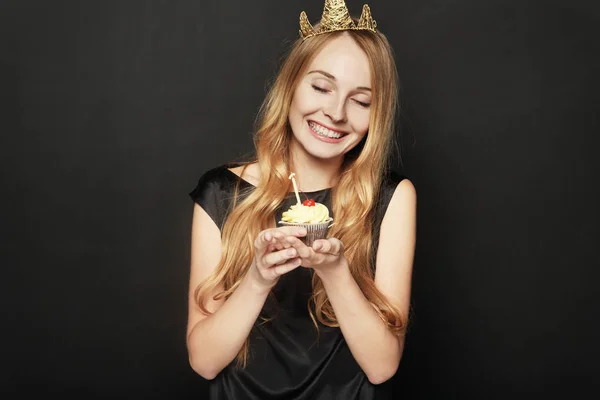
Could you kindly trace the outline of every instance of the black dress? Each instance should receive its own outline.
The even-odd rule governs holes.
[[[277,303],[267,300],[260,315],[269,316],[275,314],[275,318],[265,324],[259,317],[249,336],[250,349],[247,366],[243,369],[236,367],[235,360],[210,381],[210,399],[225,399],[229,400],[254,399],[265,400],[274,399],[289,400],[302,399],[313,400],[338,399],[343,400],[392,399],[392,380],[380,385],[372,385],[353,357],[339,328],[332,328],[319,324],[319,335],[310,317],[307,306],[311,291],[312,269],[299,267],[281,277],[273,290]],[[200,179],[197,186],[190,194],[193,200],[200,205],[221,229],[233,197],[236,184],[240,184],[239,189],[246,192],[254,187],[229,170],[234,165],[224,165],[206,172]],[[395,188],[404,177],[391,172],[386,178],[379,197],[374,226],[374,239],[378,239],[379,227]],[[305,194],[331,209],[330,188]],[[278,211],[277,220],[281,218],[281,213],[297,202],[292,191]]]

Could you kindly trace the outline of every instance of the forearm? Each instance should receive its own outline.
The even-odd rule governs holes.
[[[345,264],[343,267],[337,268],[335,275],[321,276],[327,295],[332,306],[344,337],[354,358],[372,383],[381,383],[393,376],[400,362],[403,341],[391,332],[371,304],[365,297]]]
[[[188,336],[187,340],[190,363],[195,371],[207,379],[212,379],[235,358],[246,340],[263,306],[268,295],[268,291],[254,285],[247,274],[235,291],[221,306],[216,312],[200,321],[195,325]]]

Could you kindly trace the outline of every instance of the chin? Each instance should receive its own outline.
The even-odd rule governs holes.
[[[326,151],[323,149],[312,149],[304,147],[304,149],[309,156],[318,159],[323,160],[327,160],[336,159],[344,156],[344,153],[336,152]]]

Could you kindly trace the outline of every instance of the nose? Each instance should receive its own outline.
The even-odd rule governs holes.
[[[336,95],[331,101],[324,110],[324,114],[328,117],[334,122],[338,123],[342,122],[346,122],[347,117],[345,107],[345,102],[343,98],[339,98]]]

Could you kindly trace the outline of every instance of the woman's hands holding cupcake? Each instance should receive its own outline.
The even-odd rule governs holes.
[[[250,276],[256,285],[261,290],[270,290],[276,283],[280,276],[292,270],[302,264],[297,249],[293,247],[292,243],[301,239],[297,239],[306,235],[306,228],[291,226],[282,227],[265,230],[259,233],[254,243],[255,253],[254,260],[250,272]]]
[[[333,238],[325,238],[332,221],[327,206],[307,197],[305,201],[301,202],[293,172],[289,177],[293,184],[297,202],[286,211],[282,213],[281,223],[284,227],[266,230],[260,233],[255,242],[255,261],[253,265],[258,273],[264,286],[273,287],[280,276],[294,269],[300,265],[313,269],[322,277],[326,274],[332,274],[344,267],[348,266],[344,254],[344,247],[340,240]]]
[[[312,268],[319,275],[334,273],[341,268],[347,267],[347,261],[344,255],[344,247],[342,242],[336,238],[319,239],[314,241],[311,246],[307,246],[299,239],[295,237],[288,237],[288,242],[296,251],[303,267]]]

